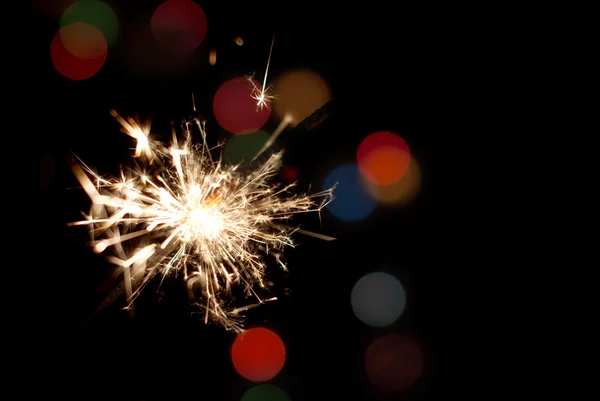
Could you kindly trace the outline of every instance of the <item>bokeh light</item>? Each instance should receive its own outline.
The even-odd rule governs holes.
[[[76,23],[85,23],[93,26],[101,31],[107,43],[109,49],[112,47],[118,38],[119,34],[119,21],[117,16],[112,7],[103,1],[95,0],[81,0],[74,3],[65,10],[60,20],[60,26],[63,27]]]
[[[421,376],[423,371],[423,355],[417,344],[407,336],[399,334],[389,334],[376,339],[371,343],[366,351],[365,358],[365,366],[367,375],[371,382],[378,387],[384,390],[391,391],[402,391],[407,390],[412,387]]]
[[[68,78],[74,80],[82,80],[87,79],[93,76],[102,68],[106,61],[107,55],[107,43],[99,29],[86,23],[77,22],[61,28],[55,35],[52,41],[50,50],[51,58],[55,68],[59,73]]]
[[[87,23],[76,22],[65,27],[59,30],[59,35],[63,46],[69,53],[78,58],[85,59],[95,59],[101,57],[106,54],[107,46],[105,39],[101,31],[96,27]]]
[[[388,131],[380,131],[367,136],[360,144],[357,151],[357,163],[363,177],[375,184],[380,185],[389,185],[398,182],[407,172],[410,164],[411,156],[410,150],[403,138],[396,134]]]
[[[231,133],[240,135],[253,133],[260,129],[267,121],[270,115],[270,111],[268,107],[258,107],[256,100],[252,98],[254,86],[260,87],[259,83],[244,77],[239,77],[227,81],[218,88],[213,100],[213,109],[217,122],[222,128]]]
[[[247,135],[236,135],[230,138],[226,143],[223,150],[223,156],[225,160],[232,164],[234,164],[251,161],[254,158],[271,136],[269,133],[262,131],[258,131]]]
[[[157,43],[166,50],[175,54],[183,54],[188,53],[194,50],[204,41],[207,31],[207,19],[204,11],[197,3],[187,0],[168,0],[157,7],[151,19],[151,28]]]
[[[262,384],[251,388],[245,392],[241,400],[242,401],[291,401],[291,399],[284,390],[274,385],[270,384]]]
[[[244,42],[242,38],[240,36],[236,36],[234,37],[234,41],[238,46],[242,46]]]
[[[286,351],[284,343],[277,334],[265,328],[251,328],[238,335],[231,348],[231,356],[233,365],[235,369],[239,374],[247,379],[255,382],[266,381],[271,379],[279,373],[283,367],[286,359]]]
[[[77,0],[32,0],[32,5],[34,8],[48,17],[57,19],[61,17],[64,12],[70,5]]]
[[[272,90],[273,100],[273,110],[276,117],[280,122],[288,114],[292,119],[290,125],[294,126],[309,116],[316,110],[328,102],[331,98],[331,92],[326,82],[320,75],[313,71],[305,69],[297,69],[284,72],[277,77]],[[313,126],[315,126],[321,121],[317,121]]]
[[[328,189],[337,184],[334,192],[335,198],[326,206],[326,210],[332,214],[338,219],[349,222],[361,220],[368,216],[375,208],[377,203],[367,190],[357,167],[355,164],[348,164],[337,167],[329,173],[324,181],[323,190]]]
[[[217,56],[216,49],[211,49],[209,55],[209,63],[212,67],[213,66],[216,64]]]
[[[296,182],[298,181],[300,176],[299,169],[296,167],[291,165],[285,164],[281,168],[280,172],[280,176],[286,181],[291,182]]]
[[[422,173],[418,162],[412,155],[409,167],[405,175],[398,181],[389,185],[378,185],[367,182],[367,191],[381,204],[389,206],[406,206],[412,203],[416,198],[420,191],[422,180]]]
[[[383,327],[391,325],[400,317],[406,306],[406,294],[402,285],[398,279],[391,275],[383,272],[374,272],[364,276],[356,282],[351,293],[351,304],[354,312],[357,318],[372,327]]]

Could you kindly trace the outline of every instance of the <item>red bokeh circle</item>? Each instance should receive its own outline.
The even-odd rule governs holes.
[[[276,333],[264,328],[251,328],[238,335],[231,348],[231,356],[233,365],[236,371],[242,376],[249,380],[256,382],[260,382],[270,380],[280,372],[284,365],[286,357],[286,350],[282,340]]]
[[[176,54],[182,54],[191,52],[195,49],[204,41],[207,31],[207,20],[206,15],[202,8],[194,2],[189,0],[168,0],[160,5],[155,11],[151,19],[151,29],[158,44],[165,49]]]
[[[255,88],[260,86],[256,81],[241,77],[229,80],[222,84],[218,89],[213,100],[213,110],[217,121],[220,126],[227,131],[234,134],[248,134],[256,132],[266,123],[270,116],[269,104],[259,107],[256,100],[252,97],[255,92]]]
[[[403,138],[396,134],[388,131],[380,131],[367,136],[360,144],[357,151],[357,163],[362,176],[376,185],[390,185],[396,183],[407,173],[411,160],[411,151]]]
[[[295,182],[299,180],[299,169],[296,167],[289,165],[283,165],[281,169],[280,175],[284,180],[292,182]]]
[[[365,365],[367,376],[373,384],[382,389],[390,391],[403,391],[412,387],[421,376],[423,369],[423,356],[419,347],[414,341],[406,336],[399,334],[388,334],[374,340],[369,346],[365,355]]]
[[[53,64],[55,68],[59,73],[68,78],[74,80],[82,80],[87,79],[93,76],[102,68],[106,61],[108,49],[107,43],[99,29],[89,24],[78,22],[62,27],[55,35],[51,43],[50,51]],[[71,41],[64,39],[85,31],[86,33],[85,38],[78,40],[76,44],[71,44]],[[66,43],[77,55],[73,54],[65,45]],[[83,46],[89,46],[84,52]],[[90,43],[83,43],[88,39]]]

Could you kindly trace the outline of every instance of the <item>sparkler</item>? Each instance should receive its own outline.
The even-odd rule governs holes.
[[[252,87],[251,98],[257,101],[257,111],[262,110],[263,106],[269,108],[269,104],[274,97],[271,93],[271,87],[267,85],[268,72],[271,59],[275,36],[273,36],[268,56],[262,85],[258,86],[253,80],[253,76],[249,76],[248,80]],[[253,158],[252,161],[256,160],[261,154],[273,144],[278,137],[294,118],[290,115],[286,114],[272,134],[262,147]]]
[[[268,71],[272,54],[274,42],[275,37],[273,36],[270,48],[265,71],[263,78],[263,82],[260,87],[254,83],[253,76],[249,76],[248,79],[253,88],[252,87],[251,97],[257,101],[257,111],[265,107],[269,108],[270,101],[274,98],[270,93],[270,86],[267,86],[267,81]]]
[[[207,142],[204,123],[197,119],[183,124],[183,139],[178,138],[174,129],[170,146],[151,138],[149,124],[143,125],[130,118],[126,119],[111,111],[126,133],[136,141],[134,156],[142,167],[122,169],[120,177],[106,178],[98,174],[80,160],[72,165],[72,171],[93,204],[84,219],[70,224],[88,226],[92,239],[90,244],[97,253],[111,252],[106,258],[123,272],[127,309],[132,310],[134,299],[154,276],[176,273],[186,281],[189,294],[195,304],[203,309],[205,323],[213,321],[230,330],[241,331],[244,311],[274,299],[262,299],[255,289],[265,287],[266,255],[271,255],[282,268],[288,270],[281,258],[283,248],[295,246],[291,235],[297,232],[328,240],[334,239],[285,224],[296,213],[319,212],[333,198],[332,189],[310,195],[292,193],[294,183],[283,187],[271,182],[281,165],[282,152],[273,153],[251,170],[224,164],[220,159],[213,159]],[[255,302],[241,307],[234,301],[233,288],[242,288],[245,298],[254,298]],[[198,145],[192,142],[192,128],[197,129],[202,139]]]

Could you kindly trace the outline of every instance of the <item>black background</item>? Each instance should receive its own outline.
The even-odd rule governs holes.
[[[284,255],[290,275],[278,277],[280,288],[289,288],[292,294],[249,315],[248,326],[264,326],[277,332],[288,347],[285,369],[270,382],[281,387],[295,400],[333,399],[372,400],[426,400],[449,394],[448,384],[470,387],[469,373],[462,370],[464,361],[450,358],[461,345],[453,342],[460,333],[460,292],[450,270],[460,270],[449,255],[442,218],[441,170],[448,174],[448,156],[440,145],[462,128],[453,124],[464,73],[476,67],[465,59],[460,24],[453,21],[455,10],[425,5],[421,7],[373,2],[362,4],[289,3],[271,4],[199,2],[208,16],[208,36],[194,54],[187,69],[161,75],[141,75],[129,69],[124,62],[134,30],[144,26],[159,2],[111,1],[120,19],[120,38],[101,71],[89,80],[74,83],[56,73],[48,51],[59,22],[32,9],[35,30],[29,76],[35,95],[37,127],[33,141],[39,146],[39,155],[50,153],[55,161],[52,183],[38,194],[39,231],[32,234],[31,267],[33,302],[28,314],[39,357],[31,369],[45,379],[40,382],[44,393],[69,399],[192,400],[238,400],[252,384],[238,375],[230,364],[229,349],[235,334],[207,325],[190,313],[180,281],[166,281],[160,298],[151,290],[140,298],[133,321],[115,306],[84,325],[106,293],[98,289],[106,277],[107,263],[85,246],[86,230],[66,227],[67,222],[77,220],[90,203],[73,178],[66,161],[71,150],[101,171],[114,172],[119,163],[127,163],[131,142],[108,113],[112,107],[124,115],[152,116],[154,129],[168,132],[168,123],[195,115],[207,118],[207,132],[219,139],[224,134],[212,116],[211,98],[222,81],[253,72],[262,77],[272,35],[276,35],[269,76],[293,67],[309,68],[319,73],[329,84],[334,97],[329,118],[301,138],[290,138],[285,159],[300,170],[299,190],[320,184],[330,169],[353,160],[358,143],[369,133],[386,129],[403,135],[422,166],[423,184],[419,196],[411,206],[401,209],[379,207],[369,218],[357,223],[342,223],[324,211],[321,226],[315,216],[302,217],[303,227],[338,238],[330,243],[303,237],[295,239],[301,244]],[[382,393],[367,381],[362,363],[365,349],[373,338],[388,332],[406,333],[421,345],[425,358],[424,376],[405,394]],[[394,326],[378,330],[368,328],[354,317],[349,300],[351,288],[360,276],[386,265],[406,287],[409,307]],[[207,63],[209,48],[218,48],[217,64],[212,67]],[[236,46],[232,39],[236,34],[244,39],[244,46]],[[191,91],[195,95],[197,114],[191,108]]]

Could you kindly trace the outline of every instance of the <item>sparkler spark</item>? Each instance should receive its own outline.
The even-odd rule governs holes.
[[[110,252],[108,260],[123,271],[128,307],[132,307],[134,299],[153,277],[175,273],[181,275],[187,284],[189,294],[196,305],[204,309],[204,322],[213,321],[230,330],[242,331],[241,313],[275,298],[262,299],[254,289],[265,287],[266,255],[272,255],[282,268],[287,268],[280,258],[283,248],[295,246],[291,236],[296,231],[327,240],[334,239],[285,224],[294,214],[319,211],[333,199],[333,188],[310,195],[292,193],[294,185],[278,186],[270,181],[281,165],[282,152],[274,153],[254,170],[241,172],[238,165],[230,166],[212,158],[206,139],[205,124],[197,119],[183,124],[183,140],[178,139],[175,131],[170,145],[151,139],[149,124],[144,126],[111,111],[125,133],[136,140],[134,157],[140,160],[143,167],[123,169],[119,178],[104,178],[82,162],[73,163],[73,173],[93,203],[85,219],[70,224],[89,227],[92,238],[91,244],[96,253]],[[255,298],[254,303],[242,307],[234,300],[233,288],[242,288],[245,298]],[[203,139],[199,144],[192,143],[192,127],[196,127]]]
[[[270,93],[271,87],[267,85],[267,81],[268,71],[272,54],[274,42],[275,37],[273,36],[270,48],[265,71],[263,79],[262,87],[255,84],[252,76],[248,76],[248,81],[251,83],[252,87],[251,97],[257,101],[257,110],[262,110],[263,106],[269,108],[270,101],[274,98]]]

